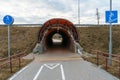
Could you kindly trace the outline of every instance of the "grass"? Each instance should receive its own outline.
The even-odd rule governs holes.
[[[108,52],[109,48],[108,45],[109,47],[109,28],[108,26],[100,27],[102,26],[97,26],[95,27],[83,27],[77,28],[79,37],[79,42],[81,46],[82,46],[85,51],[89,52],[92,50],[90,49],[99,50],[104,52]],[[26,53],[30,53],[33,49],[35,45],[37,42],[38,34],[40,27],[21,27],[17,26],[19,27],[12,26],[11,28],[10,26],[11,40],[11,55],[26,51]],[[0,26],[0,58],[6,57],[7,55],[7,27]],[[113,53],[118,54],[120,54],[120,26],[113,26]],[[7,68],[0,70],[0,80],[6,80],[9,76],[13,75],[9,73],[9,69]],[[87,60],[94,62],[92,63],[95,63],[95,59],[92,57],[88,57],[91,58]],[[15,72],[19,69],[16,67],[14,67],[14,72]],[[27,62],[25,59],[25,66],[28,63],[29,63],[29,61]],[[110,71],[114,73],[113,71],[116,71],[111,69]]]
[[[13,66],[13,73],[10,73],[10,69],[7,67],[0,69],[0,80],[6,80],[16,72],[19,70],[18,63],[14,63],[12,64]],[[23,67],[32,61],[33,60],[26,60],[22,59],[21,68]]]
[[[26,49],[27,53],[28,53],[32,51],[37,41],[38,34],[39,28],[38,27],[36,28],[37,27],[32,28],[31,26],[31,28],[23,27],[25,28],[21,27],[11,27],[10,30],[11,36],[10,40],[12,41],[10,41],[11,45],[10,43],[11,47],[11,55],[16,54],[22,52],[24,52]],[[6,57],[7,55],[7,27],[0,27],[0,58]]]
[[[27,53],[31,52],[35,45],[37,41],[37,34],[39,30],[38,26],[36,29],[35,26],[33,30],[33,28],[31,28],[23,27],[25,28],[21,27],[10,27],[11,39],[10,37],[11,43],[10,41],[11,45],[11,55],[26,51],[26,53]],[[2,27],[1,25],[0,30],[0,58],[8,57],[7,56],[7,27]],[[8,67],[6,67],[2,69],[0,69],[0,80],[7,80],[7,78],[8,78],[12,75],[19,70],[18,64],[16,63],[14,63],[13,66],[13,72],[11,75],[10,70]],[[21,68],[25,66],[26,65],[32,61],[30,60],[22,60],[22,64]]]
[[[92,50],[90,49],[99,50],[104,52],[108,52],[109,48],[109,27],[105,26],[107,27],[83,27],[77,28],[79,36],[79,41],[80,45],[84,48],[85,51],[89,52]],[[117,54],[118,53],[119,55],[120,51],[120,35],[119,37],[120,31],[120,26],[113,26],[113,53]]]
[[[109,42],[109,27],[105,26],[107,27],[99,27],[101,26],[97,27],[98,26],[94,27],[83,27],[77,28],[79,37],[79,41],[80,45],[84,48],[85,51],[90,52],[91,49],[98,50],[106,52],[108,52],[109,48],[108,50]],[[12,26],[11,28],[10,26],[11,38],[11,55],[14,54],[18,54],[16,53],[23,52],[25,50],[27,50],[27,53],[31,52],[33,49],[36,43],[38,38],[38,34],[40,27],[21,27],[17,26],[19,27]],[[0,26],[0,58],[6,57],[7,55],[7,27],[4,27]],[[119,37],[120,31],[120,26],[113,26],[113,53],[119,53],[120,51],[120,35]]]

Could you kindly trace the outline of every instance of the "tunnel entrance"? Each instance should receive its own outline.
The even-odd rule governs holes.
[[[59,48],[63,49],[67,49],[74,52],[75,50],[75,45],[76,41],[78,44],[78,36],[77,31],[74,25],[69,21],[65,19],[58,18],[54,18],[54,19],[49,20],[43,24],[43,25],[39,32],[38,39],[38,43],[42,45],[42,47],[43,51],[44,51],[48,50],[52,48],[56,49]]]
[[[59,31],[55,29],[56,30],[52,30],[54,31],[52,32],[47,35],[46,34],[45,45],[47,49],[50,48],[67,48],[71,45],[68,44],[70,44],[72,40],[71,40],[69,35],[66,33],[64,33],[66,32],[61,29]]]

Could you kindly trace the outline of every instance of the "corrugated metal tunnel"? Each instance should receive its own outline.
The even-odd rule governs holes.
[[[44,23],[42,27],[39,32],[38,39],[38,43],[41,43],[43,47],[43,50],[47,50],[51,48],[64,48],[68,49],[72,51],[74,51],[74,42],[78,42],[78,36],[75,26],[69,21],[65,19],[57,18],[53,18],[55,19],[52,19]],[[58,36],[58,33],[61,37],[59,38],[61,38],[61,42],[54,42],[53,37],[56,33]]]

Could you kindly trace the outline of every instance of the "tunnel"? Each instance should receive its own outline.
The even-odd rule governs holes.
[[[52,29],[54,30],[50,30],[52,31],[46,35],[45,44],[46,47],[49,48],[58,48],[56,47],[61,48],[59,47],[63,48],[61,47],[66,48],[71,44],[69,43],[73,43],[70,41],[72,41],[70,37],[67,32],[64,31],[66,30],[59,29],[59,31],[56,29]],[[52,37],[56,34],[57,34],[61,35],[62,41],[60,42],[54,42],[52,39]]]
[[[43,48],[44,51],[48,50],[52,48],[57,49],[55,48],[67,49],[73,51],[74,51],[75,46],[74,45],[75,42],[78,42],[78,35],[77,31],[75,27],[72,23],[72,22],[69,21],[65,19],[59,18],[55,18],[51,19],[44,23],[39,31],[38,38],[38,43],[42,44]],[[55,41],[54,35],[58,40],[57,42],[57,40]]]

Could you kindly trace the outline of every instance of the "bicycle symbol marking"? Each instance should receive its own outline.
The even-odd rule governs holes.
[[[106,11],[106,23],[118,23],[118,11],[114,10],[115,11]]]
[[[115,16],[111,11],[109,17],[109,22],[111,23],[117,20],[118,19],[113,17]]]

